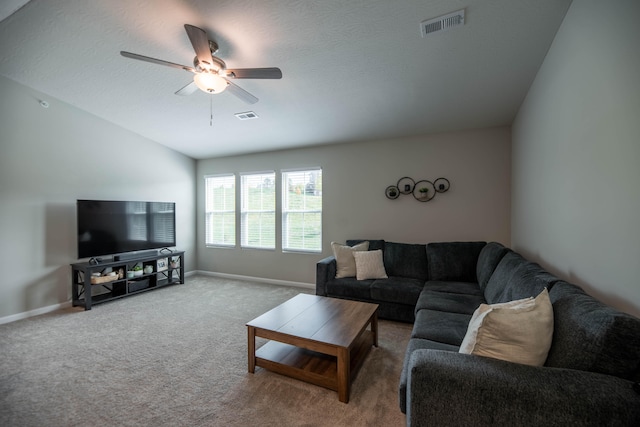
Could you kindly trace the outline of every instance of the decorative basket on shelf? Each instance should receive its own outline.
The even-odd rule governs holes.
[[[91,279],[91,284],[98,284],[105,283],[117,280],[118,279],[118,275],[108,275],[106,276],[92,276]]]

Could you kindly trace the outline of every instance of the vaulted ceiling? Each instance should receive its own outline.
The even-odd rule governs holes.
[[[98,1],[74,0],[30,0],[12,0],[0,12],[9,15],[0,22],[0,74],[196,159],[321,144],[380,139],[511,124],[570,4],[571,0],[269,0],[120,0]],[[173,94],[194,79],[191,72],[121,57],[122,50],[193,67],[194,51],[184,28],[184,23],[200,27],[221,47],[216,55],[225,61],[228,68],[279,67],[284,75],[280,80],[234,79],[234,83],[260,99],[251,106],[227,91],[214,95],[199,91],[186,97]],[[421,37],[420,22],[464,8],[465,25]],[[252,110],[260,118],[241,121],[233,114]]]

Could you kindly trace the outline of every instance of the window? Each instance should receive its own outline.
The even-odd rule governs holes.
[[[320,252],[322,248],[321,243],[322,233],[322,169],[313,169],[311,170],[282,171],[282,248],[286,251]]]
[[[262,173],[243,174],[241,177],[241,247],[275,249],[275,236],[276,232],[275,227],[275,207],[276,203],[275,196],[275,172],[266,172]]]
[[[236,240],[235,185],[235,175],[231,175],[205,176],[205,222],[205,245],[228,246],[235,246]]]
[[[205,240],[207,246],[235,246],[237,239],[236,234],[239,233],[240,246],[244,248],[275,249],[277,238],[284,252],[322,252],[322,168],[312,168],[301,170],[286,170],[281,173],[281,181],[276,182],[276,173],[272,171],[251,173],[241,173],[239,177],[240,192],[238,200],[240,206],[236,206],[236,174],[215,175],[205,177],[205,195],[206,213]],[[281,200],[276,201],[276,190],[279,186]],[[281,223],[276,227],[276,215]],[[239,219],[240,226],[235,225]]]

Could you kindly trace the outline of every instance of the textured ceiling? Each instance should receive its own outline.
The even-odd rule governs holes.
[[[197,159],[312,145],[415,135],[505,125],[512,122],[570,4],[571,0],[322,0],[136,0],[87,1],[83,0],[32,0],[0,23],[0,74]],[[186,97],[173,94],[192,80],[192,74],[185,71],[125,58],[118,54],[123,50],[190,66],[195,55],[183,26],[186,22],[204,29],[221,46],[218,54],[230,68],[279,67],[283,72],[282,80],[234,80],[237,84],[261,100],[250,106],[227,92],[212,96],[200,91]],[[420,21],[465,8],[465,26],[421,38]],[[239,121],[233,114],[251,110],[258,114],[258,120]],[[213,126],[210,126],[210,102],[213,109]]]

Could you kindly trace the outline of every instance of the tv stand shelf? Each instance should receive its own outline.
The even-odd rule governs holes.
[[[184,251],[175,251],[171,253],[145,254],[116,261],[110,260],[97,263],[84,262],[71,264],[72,270],[72,306],[84,306],[85,310],[90,310],[92,305],[113,300],[179,283],[184,285]],[[94,273],[102,273],[115,272],[115,279],[93,284],[91,279]],[[151,271],[131,278],[136,265]]]

